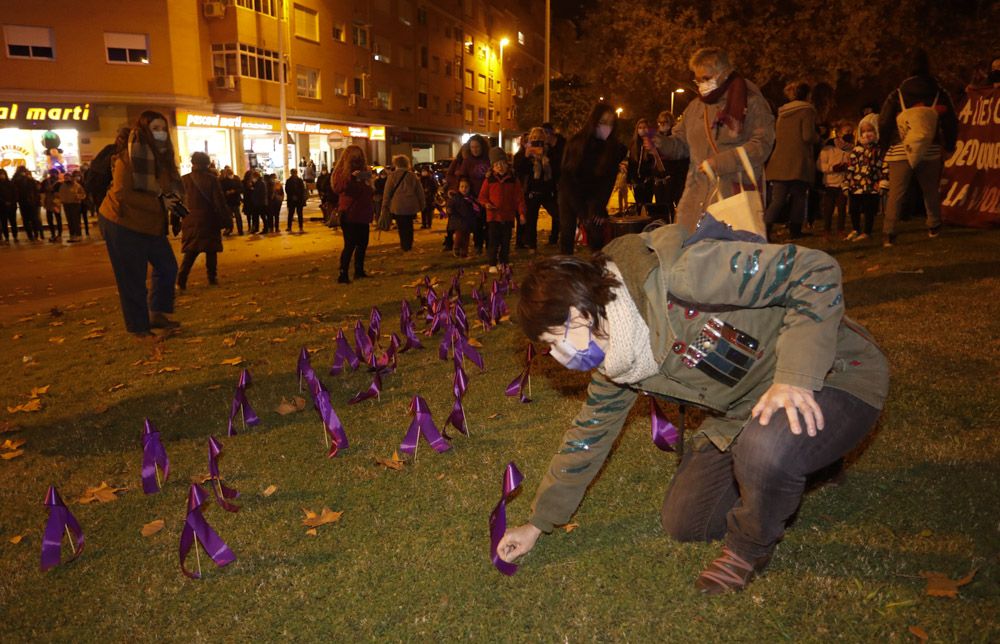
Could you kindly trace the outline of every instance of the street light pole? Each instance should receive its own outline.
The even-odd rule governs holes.
[[[674,107],[674,103],[675,95],[684,93],[684,88],[679,88],[671,91],[671,115],[676,117]]]
[[[503,132],[504,124],[503,105],[504,79],[506,81],[503,64],[503,55],[505,46],[509,43],[509,39],[505,37],[500,40],[499,74],[501,81],[499,95],[499,106],[500,114],[498,134],[498,145],[503,150]]]
[[[285,45],[284,38],[286,1],[279,0],[278,33],[279,63],[279,100],[281,148],[283,175],[282,180],[286,180],[289,175],[288,159],[287,128],[286,79]]]
[[[551,17],[551,0],[546,0],[545,9],[545,36],[544,59],[544,89],[543,112],[543,122],[550,122],[550,57]]]

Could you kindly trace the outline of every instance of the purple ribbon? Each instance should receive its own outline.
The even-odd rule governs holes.
[[[46,571],[60,564],[61,560],[62,540],[64,536],[70,536],[72,555],[66,562],[72,561],[80,555],[84,547],[84,533],[79,523],[66,506],[54,486],[50,486],[44,500],[44,505],[50,510],[42,541],[41,556],[41,570]]]
[[[190,578],[198,580],[201,576],[200,572],[193,572],[186,570],[185,561],[192,547],[197,548],[199,543],[204,548],[206,553],[220,568],[235,560],[235,555],[228,546],[209,525],[202,515],[202,508],[207,499],[205,492],[199,485],[192,483],[189,493],[187,517],[180,539],[179,550],[179,559],[182,572]]]
[[[349,448],[349,442],[343,427],[342,423],[333,408],[327,391],[321,388],[314,401],[321,417],[330,442],[330,447],[327,457],[331,458],[335,457],[340,450]]]
[[[297,363],[296,375],[299,377],[299,390],[302,391],[302,382],[303,378],[308,371],[312,371],[308,350],[304,347],[301,347]]]
[[[354,331],[355,339],[355,347],[357,356],[361,359],[368,360],[373,350],[373,343],[367,334],[361,321],[357,320]]]
[[[260,420],[250,403],[246,394],[246,390],[252,383],[251,375],[248,369],[243,369],[241,373],[231,406],[228,423],[228,436],[233,436],[237,433],[234,426],[234,421],[238,413],[242,415],[243,421],[245,425],[252,426],[259,424]]]
[[[462,435],[469,436],[467,421],[461,396],[455,396],[452,409],[442,428],[443,436],[446,440],[450,438],[444,429],[450,424],[456,428]]]
[[[526,366],[522,371],[507,387],[505,392],[507,397],[519,396],[520,402],[525,403],[530,403],[531,399],[525,392],[530,386],[530,372],[532,361],[536,357],[537,352],[533,344],[529,342],[526,352]]]
[[[431,322],[429,329],[425,332],[427,336],[432,336],[440,330],[449,327],[451,322],[449,311],[448,301],[444,299],[438,299],[431,308],[431,314],[430,318]]]
[[[401,353],[413,348],[422,348],[422,344],[417,336],[415,325],[412,319],[412,312],[409,304],[405,299],[401,303],[400,329],[406,339],[405,343],[400,350]]]
[[[453,276],[448,293],[448,298],[451,298],[453,295],[457,297],[461,297],[460,277],[463,273],[459,272]]]
[[[368,399],[377,397],[380,398],[381,386],[382,386],[380,374],[377,370],[374,374],[373,380],[368,389],[357,393],[356,395],[349,400],[348,404],[354,404]]]
[[[651,420],[651,429],[652,439],[655,445],[662,451],[675,451],[674,446],[679,442],[679,432],[662,411],[653,397],[649,395]]]
[[[213,483],[212,487],[216,500],[222,508],[230,512],[238,512],[240,507],[225,500],[239,497],[239,492],[232,488],[225,486],[222,482],[219,470],[218,460],[221,456],[223,448],[223,444],[213,436],[210,435],[208,453],[209,457],[208,461],[210,477]]]
[[[382,373],[390,373],[394,372],[397,366],[397,356],[400,346],[400,338],[394,331],[390,338],[390,342],[389,346],[385,352],[376,362],[375,366],[378,371]]]
[[[493,324],[500,324],[501,318],[509,314],[509,310],[499,287],[498,283],[494,280],[489,303],[489,314],[492,320]]]
[[[398,450],[408,454],[415,455],[421,434],[437,453],[442,453],[452,448],[433,423],[432,415],[425,400],[419,396],[414,396],[408,410],[415,416]]]
[[[343,329],[339,329],[336,340],[336,348],[333,363],[329,372],[330,375],[338,375],[343,372],[345,366],[349,366],[352,370],[356,370],[360,364],[360,360],[348,342],[344,334]]]
[[[453,379],[453,395],[457,397],[463,397],[468,388],[468,377],[461,365],[455,365],[455,373]]]
[[[491,551],[490,552],[492,561],[495,567],[502,573],[509,576],[514,575],[518,568],[516,564],[510,563],[501,559],[497,551],[498,546],[506,531],[507,526],[506,515],[506,505],[523,480],[523,476],[512,460],[506,466],[503,477],[502,496],[490,516]]]
[[[469,325],[467,316],[461,301],[457,301],[453,310],[453,317],[455,326],[459,328],[466,336],[469,332]]]
[[[169,459],[162,444],[158,430],[150,420],[146,417],[142,437],[143,455],[141,475],[144,493],[148,495],[158,493],[161,489],[161,485],[169,478]],[[157,478],[157,467],[162,473],[162,482]]]
[[[378,340],[380,333],[382,316],[380,310],[376,307],[372,307],[369,320],[368,335],[373,344],[378,344]]]

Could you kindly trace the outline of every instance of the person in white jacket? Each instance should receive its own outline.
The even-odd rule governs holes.
[[[819,169],[823,174],[823,192],[821,204],[821,211],[827,236],[844,229],[847,211],[847,198],[842,188],[854,141],[854,124],[847,121],[840,121],[835,126],[835,138],[827,142],[820,152],[818,163]],[[834,229],[833,214],[837,212],[836,226]]]

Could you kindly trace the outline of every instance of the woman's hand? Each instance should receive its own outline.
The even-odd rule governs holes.
[[[806,428],[808,436],[815,436],[818,430],[824,429],[824,420],[822,412],[811,390],[790,385],[775,383],[763,394],[752,410],[752,418],[759,418],[759,422],[762,426],[766,426],[775,412],[783,407],[788,417],[791,432],[796,435],[801,434],[801,427],[798,416],[800,412],[806,423]]]
[[[507,530],[497,546],[497,553],[502,560],[509,563],[526,554],[533,548],[541,532],[538,528],[529,523]]]

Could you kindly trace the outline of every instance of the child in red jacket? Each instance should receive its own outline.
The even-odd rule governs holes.
[[[491,169],[482,185],[479,196],[479,201],[486,210],[488,239],[487,252],[490,273],[498,273],[497,264],[509,264],[510,244],[515,218],[525,225],[525,205],[522,186],[511,172],[506,153],[500,148],[490,148],[489,153]]]

